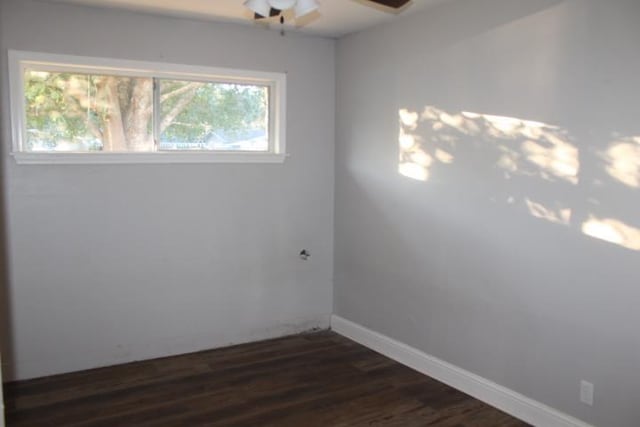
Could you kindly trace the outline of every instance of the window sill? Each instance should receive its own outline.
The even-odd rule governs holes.
[[[53,153],[15,152],[11,154],[18,164],[147,164],[174,164],[197,163],[283,163],[287,154],[240,152],[178,152],[126,153]]]

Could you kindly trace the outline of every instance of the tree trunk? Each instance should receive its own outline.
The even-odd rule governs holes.
[[[132,78],[131,81],[132,88],[130,92],[129,104],[124,119],[124,125],[127,142],[130,151],[152,151],[154,148],[154,142],[152,137],[150,125],[153,108],[153,79],[147,78]]]
[[[122,114],[118,94],[118,78],[110,76],[105,78],[104,87],[105,104],[107,110],[104,121],[105,128],[103,142],[103,151],[112,152],[127,152],[127,139],[124,131]]]

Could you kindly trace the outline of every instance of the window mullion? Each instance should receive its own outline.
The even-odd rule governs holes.
[[[153,80],[153,115],[152,122],[155,151],[160,151],[160,119],[161,115],[160,106],[160,84],[159,79],[154,77]]]

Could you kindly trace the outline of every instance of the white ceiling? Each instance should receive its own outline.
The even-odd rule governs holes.
[[[445,0],[414,0],[400,11],[385,8],[364,0],[318,0],[320,4],[319,11],[302,18],[296,22],[285,23],[286,29],[330,37],[337,37],[364,29],[397,18],[397,16],[414,13]],[[248,25],[261,25],[252,21],[252,15],[243,5],[244,0],[49,0],[49,1],[81,4],[100,7],[109,7],[141,11],[177,16],[216,21],[236,22]],[[272,20],[270,26],[279,30],[280,26],[277,20]]]

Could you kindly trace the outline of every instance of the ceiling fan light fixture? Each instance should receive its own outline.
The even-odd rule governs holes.
[[[254,18],[258,20],[261,19],[279,16],[282,24],[286,13],[287,17],[292,16],[288,13],[292,11],[295,18],[300,18],[313,12],[320,8],[318,0],[244,0],[244,6],[254,12]],[[411,0],[365,0],[367,1],[400,11],[406,6],[411,3]]]
[[[267,2],[270,6],[272,8],[280,10],[286,10],[291,8],[296,4],[296,0],[267,0]]]
[[[294,11],[296,16],[294,17],[299,18],[317,10],[319,7],[317,0],[297,0]]]
[[[268,17],[271,9],[271,7],[268,0],[246,0],[243,5],[255,13],[263,17]]]

